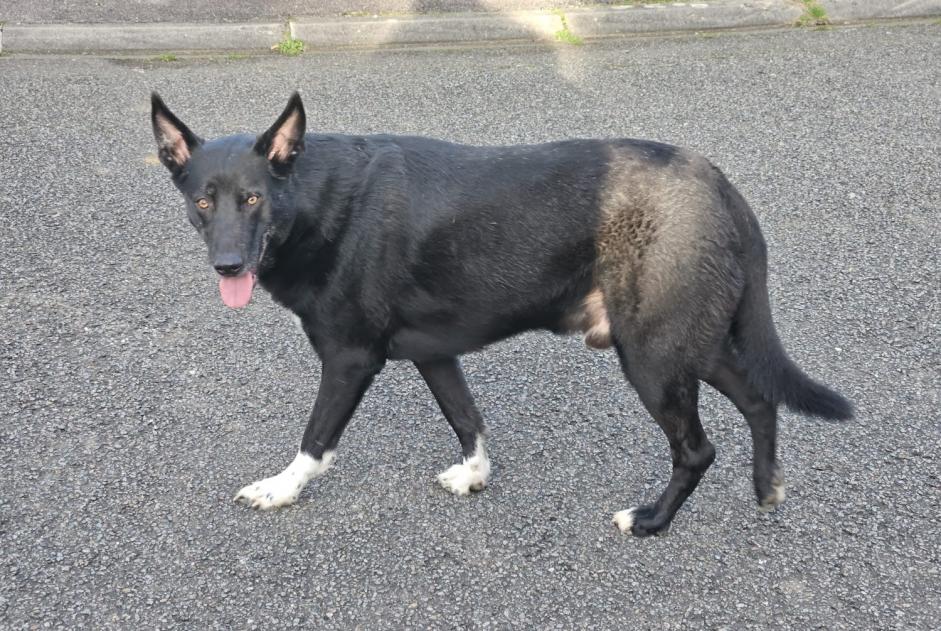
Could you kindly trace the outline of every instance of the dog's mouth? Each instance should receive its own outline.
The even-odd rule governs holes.
[[[242,308],[248,305],[251,300],[253,291],[256,281],[256,274],[252,271],[246,271],[236,276],[221,276],[219,282],[219,288],[221,297],[224,303],[227,307],[235,309]]]
[[[248,260],[255,262],[242,268],[241,272],[236,275],[226,275],[220,274],[219,281],[219,290],[223,303],[228,307],[234,309],[243,308],[249,304],[252,298],[254,288],[257,282],[258,269],[263,267],[265,263],[265,255],[271,240],[272,229],[269,227],[261,236],[260,243],[256,249],[259,253],[256,259],[249,252]]]

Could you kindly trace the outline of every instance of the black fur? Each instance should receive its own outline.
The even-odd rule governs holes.
[[[363,393],[388,359],[414,362],[458,436],[465,458],[473,457],[486,430],[461,374],[458,356],[525,330],[546,329],[560,333],[582,330],[592,347],[615,347],[626,376],[669,440],[674,472],[666,489],[653,504],[636,509],[631,531],[640,536],[664,531],[716,456],[698,418],[699,381],[710,383],[731,399],[749,422],[754,440],[754,482],[759,502],[768,508],[782,500],[780,471],[775,460],[776,410],[780,402],[804,414],[840,419],[852,416],[848,401],[805,376],[787,357],[774,330],[766,288],[766,248],[752,211],[723,175],[700,156],[672,146],[640,140],[573,140],[533,146],[471,147],[418,137],[305,134],[304,106],[296,93],[274,125],[259,136],[235,136],[204,142],[186,128],[154,94],[152,119],[160,156],[186,200],[189,218],[207,242],[210,260],[222,276],[227,305],[243,306],[255,279],[298,318],[324,366],[321,386],[300,450],[314,459],[329,458]]]

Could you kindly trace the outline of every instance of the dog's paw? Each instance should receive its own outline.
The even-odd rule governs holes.
[[[260,480],[244,487],[236,494],[234,501],[244,504],[254,509],[269,510],[290,505],[295,503],[306,481],[297,476],[284,475],[288,472],[286,471],[278,475]]]
[[[644,537],[656,534],[664,534],[669,528],[670,522],[657,514],[654,506],[641,506],[620,511],[614,514],[612,520],[623,534],[630,534],[637,537]]]
[[[612,521],[623,534],[630,534],[634,521],[634,515],[636,511],[636,507],[616,512],[613,516]]]
[[[290,505],[296,502],[303,487],[313,478],[323,474],[330,466],[334,458],[334,452],[328,450],[321,459],[316,459],[305,453],[301,452],[287,468],[276,476],[270,477],[245,486],[236,494],[234,501],[244,504],[254,509],[269,510]]]
[[[455,464],[437,476],[438,482],[447,490],[457,495],[466,495],[473,491],[480,491],[485,488],[488,480],[488,472],[481,471],[479,467],[475,467],[465,462],[462,464]]]
[[[490,463],[485,448],[483,438],[479,436],[473,456],[465,458],[461,464],[455,464],[437,476],[438,481],[445,489],[457,495],[466,495],[473,491],[481,491],[486,487],[490,473]]]
[[[786,496],[784,483],[783,479],[780,475],[776,475],[772,481],[770,492],[766,493],[759,501],[759,512],[768,512],[772,511],[779,505],[784,502]]]

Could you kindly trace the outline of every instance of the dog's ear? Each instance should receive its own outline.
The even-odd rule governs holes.
[[[273,125],[257,139],[254,148],[256,152],[268,159],[277,174],[284,175],[300,152],[304,149],[304,138],[306,123],[305,111],[299,94],[295,92],[291,97],[285,109]]]
[[[152,122],[154,135],[157,143],[159,159],[173,174],[177,174],[188,162],[194,149],[201,144],[202,140],[195,135],[170,111],[155,91],[152,95]]]

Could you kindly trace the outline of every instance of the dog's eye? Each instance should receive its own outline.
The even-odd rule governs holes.
[[[199,198],[201,199],[196,200],[196,206],[201,209],[204,210],[209,208],[210,204],[208,200],[204,198]]]
[[[255,194],[251,195],[246,199],[246,203],[249,205],[255,205],[259,201],[259,197]]]

